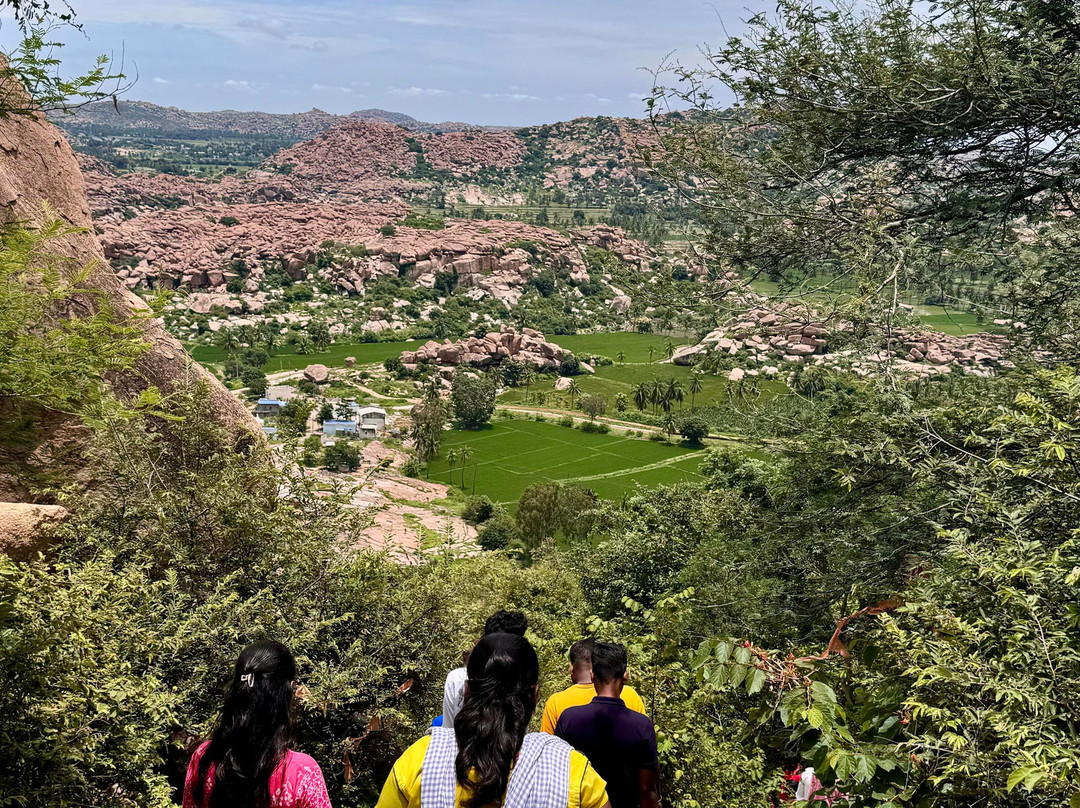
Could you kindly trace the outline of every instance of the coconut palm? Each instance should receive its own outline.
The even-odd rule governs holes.
[[[653,379],[650,383],[649,392],[650,402],[653,406],[653,413],[656,414],[656,409],[659,405],[663,396],[664,388],[659,379]]]
[[[694,402],[696,395],[702,391],[703,385],[700,374],[695,373],[692,378],[691,382],[689,386],[689,391],[691,395],[691,409],[693,410],[695,405]]]
[[[460,447],[459,454],[462,466],[461,475],[461,485],[464,490],[465,484],[465,474],[467,463],[473,452],[472,448],[467,445]]]
[[[652,363],[653,361],[653,357],[655,350],[654,346],[650,345],[648,349],[649,355],[649,362]]]
[[[673,435],[677,430],[677,418],[674,413],[669,411],[665,415],[662,421],[662,427],[669,436]]]
[[[575,405],[575,397],[581,393],[580,387],[578,385],[576,379],[571,379],[570,383],[567,389],[571,399],[571,409],[574,409]]]
[[[640,382],[635,388],[633,396],[634,403],[639,411],[643,411],[649,402],[649,391],[648,384],[644,382]]]
[[[529,399],[529,389],[531,385],[535,380],[535,372],[531,366],[526,366],[521,374],[520,383],[524,385],[525,389],[525,403],[528,403]]]
[[[262,330],[263,343],[266,347],[268,355],[272,355],[278,341],[278,333],[272,325],[269,325]]]
[[[234,360],[234,370],[236,376],[240,375],[237,351],[239,344],[238,336],[232,328],[224,328],[217,333],[216,340],[217,345],[225,352],[227,359]]]
[[[665,344],[665,352],[668,359],[672,358],[675,351],[675,346],[672,340],[668,339]]]
[[[448,451],[446,457],[450,470],[450,484],[453,485],[453,476],[454,470],[460,455],[458,450],[455,448]]]
[[[618,353],[616,358],[620,365],[625,364],[625,353],[621,349]]]
[[[685,394],[680,381],[676,379],[672,378],[669,382],[667,393],[670,399],[679,403],[681,409],[685,396]]]

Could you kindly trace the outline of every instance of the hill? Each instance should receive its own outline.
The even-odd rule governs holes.
[[[254,111],[227,110],[204,112],[193,112],[174,107],[166,107],[143,101],[120,101],[115,104],[109,100],[87,105],[70,114],[53,115],[54,122],[70,133],[105,135],[144,134],[151,133],[160,138],[193,138],[227,134],[237,136],[269,136],[287,139],[297,142],[310,138],[353,119],[382,121],[416,131],[458,131],[481,128],[461,122],[426,123],[402,113],[376,109],[359,110],[343,117],[314,107],[307,112],[283,114]]]

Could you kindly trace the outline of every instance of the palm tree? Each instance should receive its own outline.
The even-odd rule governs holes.
[[[616,358],[620,365],[625,364],[625,353],[621,349],[618,353]]]
[[[520,381],[525,387],[525,403],[527,404],[529,400],[529,389],[535,378],[535,372],[531,366],[526,366],[522,372]]]
[[[465,473],[467,462],[473,451],[470,446],[464,444],[459,451],[462,465],[461,480],[461,485],[464,490],[465,484]]]
[[[670,399],[679,403],[681,409],[685,396],[681,383],[679,380],[672,378],[669,382],[667,393]]]
[[[668,359],[671,359],[675,351],[675,346],[672,340],[668,339],[665,344],[665,352]]]
[[[222,349],[226,354],[227,359],[234,359],[234,372],[238,377],[240,373],[239,368],[239,363],[237,354],[238,342],[237,335],[232,328],[223,328],[218,334],[216,340],[218,347]]]
[[[691,409],[694,410],[694,401],[696,394],[701,392],[703,388],[703,384],[701,380],[701,375],[695,372],[689,386],[689,391],[691,395]]]
[[[639,411],[643,411],[649,402],[649,391],[647,383],[641,382],[635,388],[633,396],[634,403]]]
[[[272,325],[269,325],[263,329],[262,337],[268,354],[272,355],[278,339],[278,334]]]
[[[650,384],[649,392],[650,402],[653,406],[653,413],[656,414],[656,408],[660,403],[663,393],[663,388],[661,382],[657,379],[653,379]]]
[[[570,383],[567,389],[571,398],[571,409],[574,409],[574,402],[575,396],[579,395],[581,391],[575,379],[571,379]]]
[[[454,469],[459,458],[459,452],[456,448],[448,450],[446,457],[450,470],[450,484],[453,485],[453,477]]]
[[[677,420],[675,414],[671,412],[667,412],[664,417],[662,423],[662,427],[669,436],[674,434],[677,430]]]
[[[649,355],[649,362],[652,363],[655,350],[654,346],[650,345],[648,349]]]

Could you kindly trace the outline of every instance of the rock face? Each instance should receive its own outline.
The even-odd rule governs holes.
[[[849,322],[827,323],[814,319],[815,315],[803,306],[792,304],[779,304],[774,307],[753,307],[737,321],[709,333],[698,344],[679,348],[670,360],[679,365],[693,365],[708,353],[723,353],[750,364],[761,364],[779,359],[791,363],[825,360],[830,339],[842,334],[852,334],[853,328]],[[934,332],[895,328],[879,354],[869,357],[870,362],[892,360],[900,370],[925,375],[946,372],[954,365],[971,373],[986,374],[998,365],[1008,341],[1004,336],[982,333],[961,337]],[[852,366],[858,371],[865,370],[857,360]]]
[[[68,511],[61,506],[6,502],[0,502],[0,550],[17,560],[27,560],[49,547],[49,531],[68,517]]]
[[[452,368],[462,365],[485,367],[496,365],[507,359],[519,361],[540,369],[555,368],[569,353],[556,344],[547,342],[543,334],[527,327],[520,332],[508,328],[500,332],[489,332],[482,338],[474,337],[454,343],[448,340],[442,343],[430,341],[415,351],[406,351],[401,354],[401,361],[408,367],[423,363],[434,363],[443,368]]]
[[[88,265],[92,269],[83,284],[88,294],[75,296],[53,314],[57,321],[95,311],[104,299],[119,318],[129,318],[137,312],[146,311],[146,305],[124,287],[105,260],[94,233],[83,179],[72,151],[57,129],[40,115],[13,115],[0,119],[0,223],[27,222],[31,227],[44,221],[43,200],[70,225],[86,230],[50,244],[53,252],[71,260],[63,262],[62,272],[73,274]],[[179,342],[168,334],[158,320],[147,318],[136,321],[150,347],[139,360],[135,371],[109,380],[115,393],[125,399],[154,384],[166,392],[190,372],[209,387],[214,416],[237,436],[250,430],[254,436],[257,425],[247,411],[215,378],[192,362]],[[0,467],[0,502],[27,496],[22,487],[3,483],[12,477],[17,480],[25,469]],[[62,419],[43,424],[39,431],[37,451],[45,452],[56,434],[71,424]],[[0,464],[8,457],[0,454]]]

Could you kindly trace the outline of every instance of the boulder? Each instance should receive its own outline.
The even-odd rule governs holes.
[[[46,505],[22,503],[0,502],[0,550],[16,560],[25,561],[48,548],[51,530],[69,517],[69,513],[65,508],[57,505]]]
[[[734,368],[728,372],[727,379],[732,382],[738,382],[743,380],[746,374],[744,370],[740,368]]]
[[[345,368],[353,368],[356,364],[356,358],[351,356],[345,358],[344,363]]]
[[[573,380],[569,377],[560,377],[555,381],[554,389],[558,391],[563,391],[568,390]]]
[[[311,364],[303,372],[304,377],[317,384],[322,384],[328,381],[330,372],[326,365],[320,364]]]

